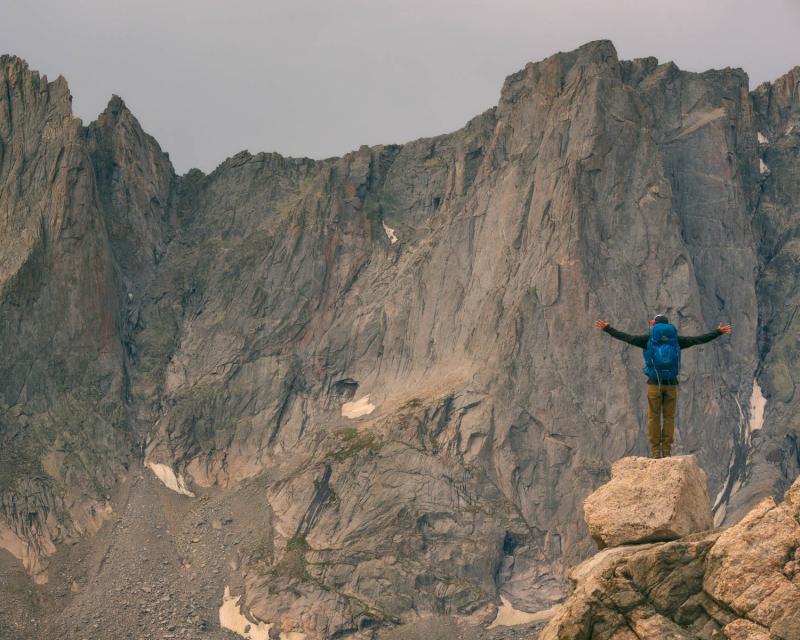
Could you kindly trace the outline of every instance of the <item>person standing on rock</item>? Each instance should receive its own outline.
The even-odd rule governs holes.
[[[682,349],[709,342],[721,336],[732,332],[732,325],[720,323],[716,330],[699,336],[689,337],[679,336],[676,327],[670,323],[665,315],[658,314],[650,322],[651,328],[649,334],[633,335],[614,329],[607,320],[596,320],[595,327],[615,338],[640,348],[644,350],[644,372],[647,376],[648,416],[648,437],[652,458],[670,457],[674,434],[676,407],[678,391],[678,375],[680,368],[680,353]]]

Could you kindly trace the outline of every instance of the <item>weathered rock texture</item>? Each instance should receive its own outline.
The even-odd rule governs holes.
[[[587,556],[593,545],[580,515],[584,497],[606,480],[610,461],[646,451],[640,353],[593,331],[590,320],[606,316],[623,329],[643,330],[654,310],[669,313],[684,333],[700,332],[722,320],[735,322],[734,335],[685,354],[676,450],[696,454],[707,475],[718,521],[738,518],[762,497],[780,494],[799,470],[796,380],[800,380],[797,334],[800,180],[800,99],[796,71],[751,93],[740,69],[689,73],[651,58],[621,62],[609,42],[596,42],[529,66],[505,80],[499,104],[454,133],[401,145],[377,146],[323,161],[242,152],[213,171],[176,176],[167,157],[118,98],[87,128],[72,116],[65,81],[47,82],[14,56],[0,61],[0,541],[42,581],[54,550],[101,525],[116,484],[145,461],[190,500],[258,476],[274,516],[267,549],[242,564],[245,606],[265,621],[316,637],[340,636],[439,612],[490,618],[502,592],[516,608],[544,609],[563,596],[565,567]]]
[[[556,616],[541,633],[539,640],[565,640],[591,638],[595,640],[630,640],[658,638],[680,640],[711,640],[715,638],[793,640],[800,637],[800,499],[800,482],[798,478],[780,506],[771,498],[764,499],[738,523],[727,529],[693,535],[671,542],[606,549],[573,569],[570,575],[572,593]]]
[[[695,456],[677,456],[661,459],[653,459],[642,457],[626,457],[614,463],[611,470],[611,479],[584,500],[584,515],[591,535],[600,548],[636,543],[673,540],[694,533],[711,529],[713,524],[709,500],[706,488],[707,480],[705,474],[698,466]]]

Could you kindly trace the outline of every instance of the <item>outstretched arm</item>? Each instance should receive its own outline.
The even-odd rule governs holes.
[[[679,345],[681,349],[688,348],[697,345],[709,342],[723,335],[732,333],[732,329],[731,325],[721,323],[716,330],[702,335],[696,336],[679,337]]]
[[[605,332],[617,339],[643,349],[646,348],[649,337],[647,334],[641,335],[633,335],[614,329],[607,320],[599,320],[595,322],[595,326],[597,329]]]

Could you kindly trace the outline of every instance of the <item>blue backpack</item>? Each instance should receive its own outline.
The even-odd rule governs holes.
[[[677,331],[675,325],[664,323],[658,323],[652,326],[648,343],[643,355],[645,364],[644,373],[650,378],[661,380],[677,379],[680,368],[680,350]]]

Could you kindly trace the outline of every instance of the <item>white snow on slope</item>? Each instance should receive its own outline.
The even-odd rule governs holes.
[[[147,465],[158,479],[168,488],[180,494],[195,498],[195,494],[188,490],[184,478],[179,474],[176,475],[175,471],[167,465],[159,463],[147,462]]]
[[[219,609],[220,626],[233,632],[248,640],[269,640],[269,632],[273,624],[260,622],[251,622],[241,611],[239,604],[240,596],[231,596],[229,587],[225,586],[223,602]],[[305,640],[305,634],[298,632],[281,632],[278,640]]]
[[[395,230],[387,226],[384,221],[383,228],[386,234],[389,239],[391,244],[395,244],[398,240]]]
[[[532,622],[545,621],[551,619],[555,614],[559,607],[558,605],[545,610],[530,613],[515,609],[508,599],[501,595],[501,605],[498,609],[496,618],[489,626],[490,629],[497,626],[511,626],[531,623]]]
[[[375,405],[369,403],[369,394],[355,401],[344,403],[341,410],[341,415],[348,418],[353,419],[370,414],[375,409]]]
[[[763,425],[765,409],[767,401],[763,394],[760,386],[756,380],[754,380],[750,403],[749,423],[748,430],[748,436],[752,435],[753,432],[761,429]]]

